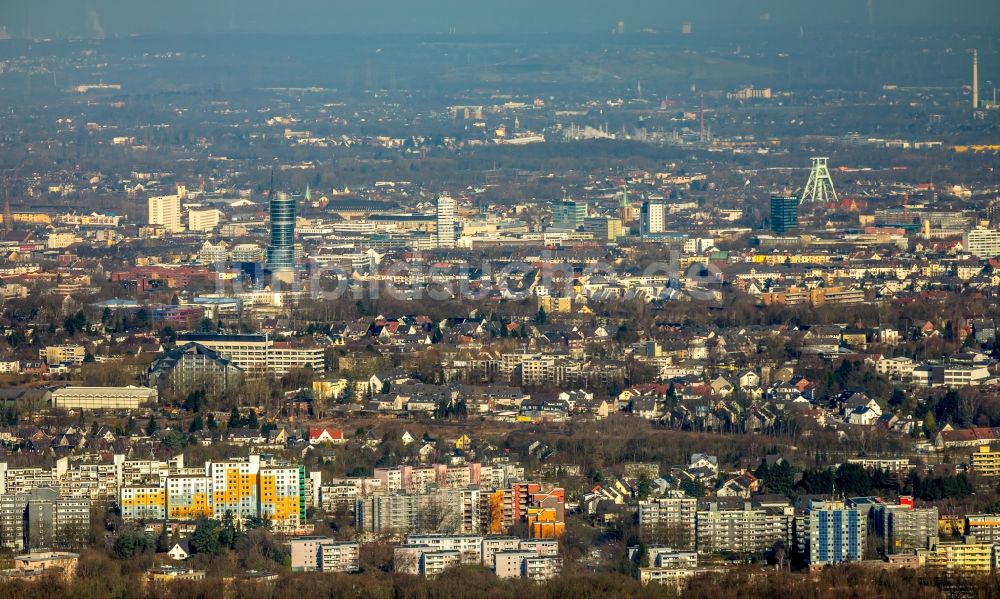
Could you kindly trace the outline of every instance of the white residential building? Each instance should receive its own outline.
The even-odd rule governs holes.
[[[329,537],[306,536],[294,538],[289,542],[291,550],[291,567],[293,572],[309,571],[330,572],[353,572],[359,569],[360,558],[359,554],[360,546],[358,542],[341,542]]]
[[[267,335],[251,334],[235,334],[231,335],[204,333],[184,333],[177,338],[180,343],[196,342],[216,352],[233,362],[249,374],[259,376],[268,373],[278,376],[282,376],[295,368],[311,368],[317,372],[325,372],[325,352],[323,347],[310,345],[294,346],[286,342],[276,342]]]
[[[223,213],[217,209],[210,209],[208,210],[188,210],[188,230],[192,231],[205,232],[211,231],[218,227]]]
[[[963,234],[963,248],[972,255],[982,258],[989,258],[1000,256],[1000,231],[988,229],[974,229]]]
[[[181,197],[177,195],[169,196],[153,196],[148,198],[148,224],[161,226],[169,232],[178,232],[182,230],[180,204]]]
[[[917,364],[910,358],[904,357],[896,357],[894,358],[882,358],[876,362],[876,372],[881,375],[888,376],[899,379],[908,379]]]

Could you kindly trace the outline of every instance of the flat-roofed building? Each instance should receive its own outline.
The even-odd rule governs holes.
[[[156,390],[145,387],[128,386],[124,387],[70,387],[59,388],[51,393],[52,408],[98,410],[136,409],[145,404],[155,403],[158,396]]]
[[[980,476],[1000,476],[1000,451],[995,451],[988,445],[981,445],[976,452],[972,453],[970,459],[973,471]]]
[[[359,557],[360,543],[340,541],[329,537],[307,536],[294,538],[289,542],[291,550],[291,567],[293,572],[307,571],[334,572],[351,572],[358,571],[360,567]]]
[[[866,513],[855,507],[849,507],[842,502],[830,501],[812,501],[806,511],[803,521],[799,543],[805,550],[807,557],[807,562],[811,568],[848,561],[859,561],[864,559],[866,538],[867,518]]]
[[[295,368],[310,368],[318,372],[325,371],[325,348],[311,344],[295,345],[288,342],[275,341],[267,335],[255,334],[233,334],[185,333],[178,336],[178,343],[195,342],[216,352],[221,356],[232,361],[249,375],[262,376],[266,374],[282,376]]]
[[[166,482],[166,495],[167,517],[172,520],[192,520],[202,517],[212,517],[213,513],[211,502],[211,481],[206,475],[179,475],[175,474],[167,477]]]
[[[55,346],[49,346],[39,351],[39,359],[45,360],[48,365],[68,363],[78,365],[82,364],[86,356],[86,351],[84,347],[79,345],[57,345]]]
[[[761,555],[779,541],[789,544],[792,540],[794,509],[790,506],[783,508],[773,508],[755,507],[748,502],[730,502],[715,499],[702,501],[697,513],[696,524],[697,549],[699,553],[718,553],[729,552],[748,555]]]
[[[247,459],[241,460],[237,459],[211,462],[206,465],[206,474],[211,480],[213,516],[218,519],[225,517],[227,511],[241,518],[259,516],[259,489],[260,455],[252,455]]]
[[[1000,256],[1000,231],[988,229],[974,229],[963,234],[963,249],[974,256],[981,258],[989,258]]]
[[[606,217],[596,217],[594,218],[586,218],[583,222],[583,231],[592,234],[597,241],[613,241],[623,236],[624,232],[623,225],[621,219]]]
[[[119,491],[119,498],[118,503],[121,510],[122,518],[127,521],[141,520],[148,521],[160,521],[167,517],[167,492],[165,488],[158,485],[142,485],[140,486],[123,486]]]
[[[209,209],[207,210],[188,210],[188,227],[189,231],[206,232],[211,231],[218,227],[223,213],[217,209]]]
[[[494,556],[500,552],[505,552],[518,551],[520,548],[521,539],[511,536],[499,536],[495,537],[487,537],[483,538],[481,552],[483,566],[489,568],[495,567]]]
[[[188,568],[172,566],[157,566],[146,572],[148,582],[196,581],[205,579],[206,571]]]
[[[16,571],[22,573],[56,574],[65,580],[70,580],[75,576],[79,557],[78,553],[50,551],[34,551],[30,553],[14,556],[14,566]]]
[[[562,558],[554,556],[532,556],[524,559],[522,563],[522,576],[530,580],[539,581],[549,580],[558,576],[562,569]]]
[[[442,573],[446,570],[461,565],[461,555],[459,551],[441,550],[436,551],[429,551],[422,553],[420,564],[420,574],[426,577],[433,577]]]
[[[962,542],[950,542],[934,543],[931,548],[917,550],[918,565],[931,569],[966,572],[964,573],[977,572],[987,573],[992,571],[995,561],[996,545],[990,541],[982,541],[973,536],[966,536]]]
[[[258,476],[259,487],[258,508],[262,517],[266,517],[275,524],[294,526],[305,523],[306,517],[305,487],[306,483],[304,466],[277,467],[275,466],[261,467]]]
[[[1000,543],[1000,514],[970,514],[966,516],[966,523],[965,534],[974,537],[978,542]]]
[[[173,195],[169,196],[154,196],[148,198],[148,225],[161,226],[168,232],[177,232],[183,229],[181,224],[180,195]]]
[[[881,536],[887,554],[897,554],[927,547],[929,540],[936,541],[939,535],[938,524],[938,507],[914,508],[912,497],[901,497],[898,505],[876,504],[874,511],[875,532]]]
[[[697,499],[688,497],[664,497],[639,501],[639,524],[644,533],[653,538],[660,538],[668,541],[676,547],[684,549],[694,548],[695,544],[696,517],[697,511]]]
[[[406,545],[425,546],[432,550],[439,550],[456,551],[460,553],[462,563],[469,564],[477,564],[482,562],[482,549],[483,537],[475,535],[449,535],[427,534],[408,534],[406,538]]]
[[[639,568],[639,579],[642,585],[653,583],[680,588],[686,580],[693,577],[699,573],[698,569],[648,567],[650,568]]]
[[[537,556],[533,552],[529,551],[514,550],[498,551],[494,556],[494,571],[497,577],[502,579],[507,578],[519,578],[523,577],[524,563],[526,559]]]
[[[58,547],[75,547],[81,545],[89,530],[90,522],[90,500],[86,498],[62,497],[55,488],[38,488],[25,493],[7,493],[0,495],[0,547],[19,551]]]
[[[881,375],[889,376],[900,379],[907,379],[916,367],[916,362],[910,358],[906,357],[895,357],[893,358],[882,358],[876,362],[876,372]]]

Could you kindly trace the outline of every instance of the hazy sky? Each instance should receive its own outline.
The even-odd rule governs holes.
[[[148,33],[220,32],[327,33],[443,33],[453,26],[458,33],[608,32],[619,19],[632,31],[648,27],[670,31],[689,20],[697,32],[722,27],[762,25],[762,15],[768,14],[770,25],[810,26],[824,20],[835,25],[868,24],[868,0],[617,0],[307,0],[0,0],[0,22],[12,36],[57,37],[93,37]],[[874,24],[1000,27],[1000,0],[871,0]]]

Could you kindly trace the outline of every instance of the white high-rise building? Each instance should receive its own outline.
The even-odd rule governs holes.
[[[188,229],[191,231],[197,231],[206,232],[214,230],[219,225],[222,214],[221,210],[213,209],[206,210],[189,210],[188,215]]]
[[[180,208],[180,202],[181,198],[178,194],[169,196],[154,196],[148,198],[148,223],[151,225],[157,225],[162,226],[169,232],[176,232],[182,230]]]
[[[437,233],[438,247],[445,248],[451,248],[455,246],[454,220],[455,204],[454,199],[449,196],[445,195],[438,198],[436,215],[437,217]]]
[[[660,234],[666,231],[666,221],[667,207],[665,202],[659,201],[647,201],[642,204],[641,215],[640,232],[643,236]]]
[[[963,246],[966,251],[975,256],[981,258],[989,258],[1000,256],[1000,231],[988,229],[974,229],[963,234]]]

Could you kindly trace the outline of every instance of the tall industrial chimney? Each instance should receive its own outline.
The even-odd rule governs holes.
[[[979,94],[978,71],[978,53],[977,49],[973,49],[973,67],[972,90],[972,99],[973,109],[976,110],[979,108]]]

